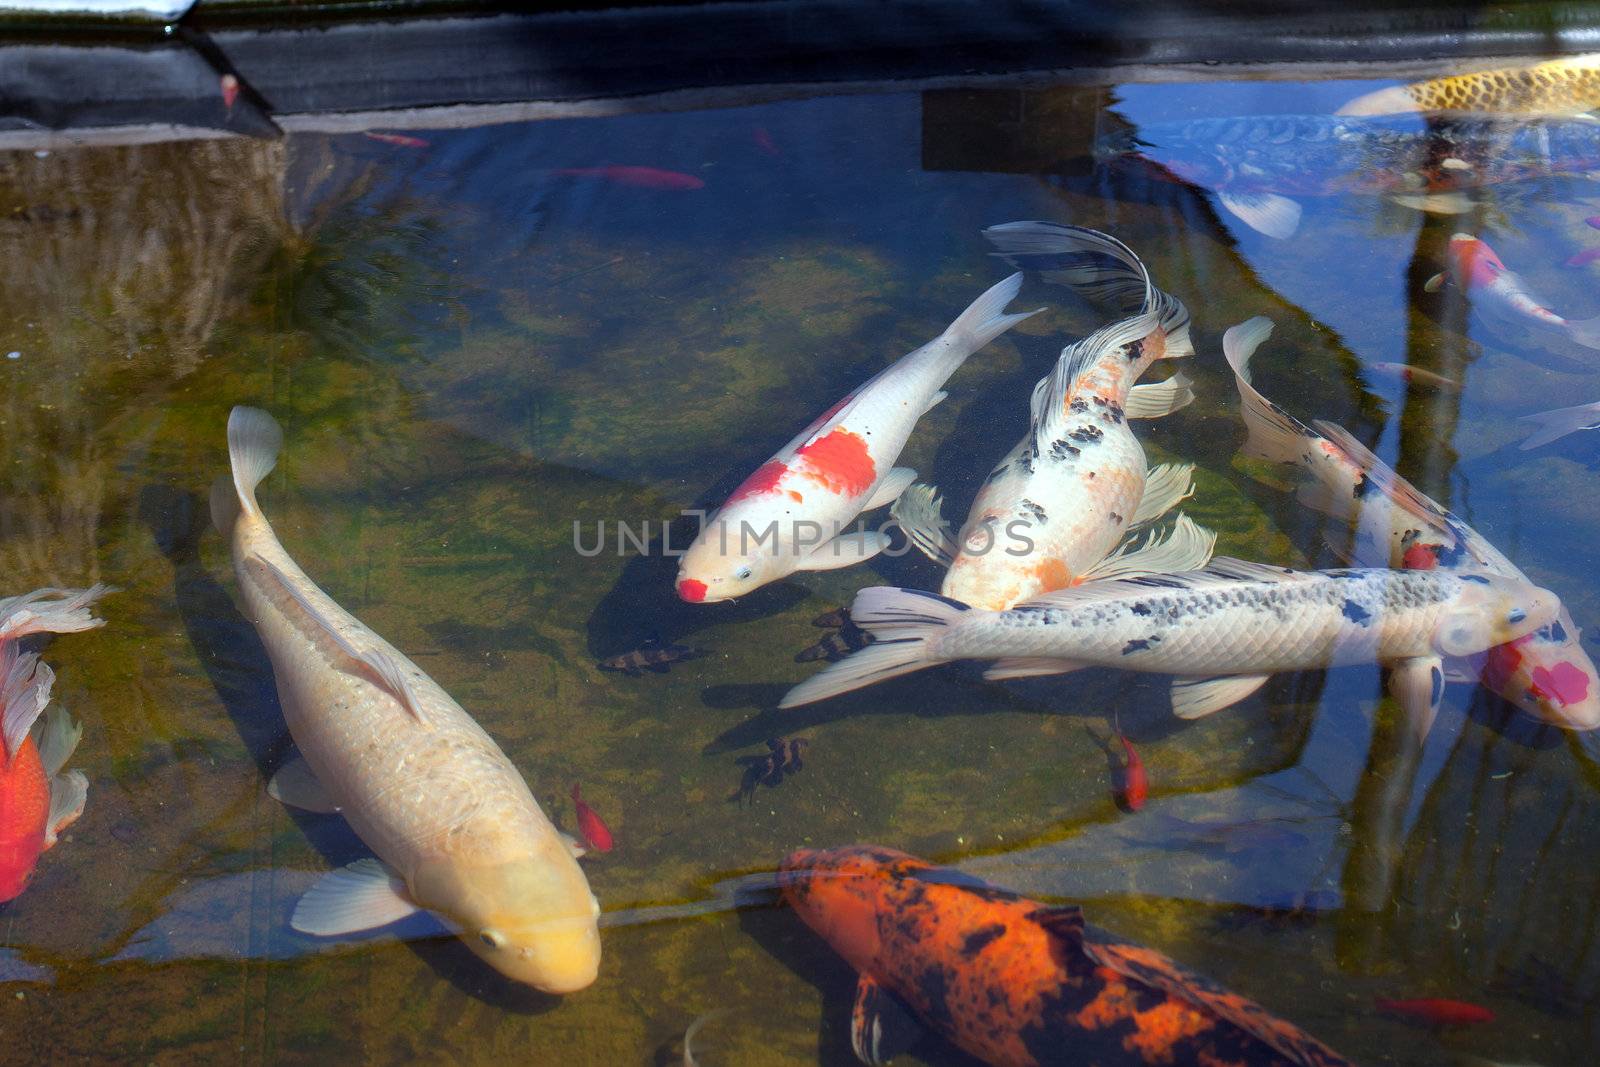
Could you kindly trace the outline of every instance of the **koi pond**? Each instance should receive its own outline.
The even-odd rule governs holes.
[[[87,806],[0,914],[0,1025],[15,1056],[59,1063],[683,1063],[687,1027],[698,1064],[850,1064],[858,970],[779,899],[778,864],[793,850],[873,844],[901,850],[1051,906],[1079,904],[1091,930],[1162,953],[1361,1064],[1593,1063],[1600,1054],[1599,773],[1589,738],[1492,693],[1481,641],[1446,679],[1424,742],[1374,656],[1328,669],[1281,670],[1231,706],[1188,720],[1173,715],[1172,674],[1096,667],[1055,676],[985,681],[987,659],[938,665],[814,703],[779,708],[787,691],[865,641],[831,613],[870,585],[939,591],[945,570],[893,532],[887,550],[855,566],[794,570],[728,601],[681,596],[679,566],[699,523],[821,413],[942,330],[1012,270],[983,230],[1029,219],[1094,229],[1121,240],[1187,312],[1194,355],[1179,360],[1194,402],[1130,424],[1149,464],[1193,464],[1193,491],[1153,526],[1161,537],[1179,512],[1216,537],[1215,554],[1298,571],[1391,564],[1361,551],[1374,515],[1386,540],[1393,479],[1345,511],[1317,505],[1303,471],[1251,454],[1224,331],[1261,315],[1275,326],[1248,362],[1254,389],[1300,423],[1341,426],[1405,480],[1563,603],[1584,653],[1600,627],[1600,436],[1579,432],[1524,450],[1536,413],[1600,400],[1600,353],[1586,343],[1597,294],[1600,136],[1574,118],[1499,114],[1494,137],[1412,113],[1328,123],[1352,99],[1406,81],[1375,69],[1360,79],[998,83],[920,90],[889,85],[736,106],[491,124],[0,151],[1,594],[105,582],[100,628],[28,642],[56,672],[53,700],[84,725],[71,765],[88,776]],[[265,785],[294,753],[268,655],[207,499],[229,467],[229,414],[237,404],[270,412],[284,443],[256,498],[294,564],[458,701],[519,770],[552,823],[592,845],[579,864],[601,909],[599,978],[560,997],[505,978],[429,915],[329,938],[294,928],[296,903],[325,873],[373,854],[343,818],[281,805]],[[1051,279],[1024,255],[1013,313],[1043,307],[971,354],[889,463],[938,488],[953,526],[1030,425],[1030,397],[1066,347],[1127,315]],[[930,1030],[897,1063],[980,1063]],[[1053,1063],[1174,1063],[1158,1035],[1121,1052]],[[1537,698],[1587,699],[1588,669],[1526,683]],[[1219,649],[1263,639],[1239,627],[1212,635]]]

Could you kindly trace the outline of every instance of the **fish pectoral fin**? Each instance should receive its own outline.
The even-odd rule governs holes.
[[[929,401],[922,410],[921,414],[925,414],[930,411],[948,397],[948,391],[940,390],[933,394]]]
[[[888,472],[861,509],[863,512],[894,503],[916,479],[916,470],[909,468],[894,467]]]
[[[1471,198],[1460,192],[1417,194],[1406,193],[1390,194],[1388,200],[1401,206],[1434,214],[1458,215],[1470,212],[1473,207]]]
[[[270,796],[284,805],[315,813],[332,814],[340,811],[340,807],[330,796],[302,757],[296,754],[276,770],[267,784],[267,791]]]
[[[1144,488],[1139,505],[1127,526],[1130,530],[1155,521],[1160,518],[1179,502],[1194,494],[1193,474],[1195,469],[1194,464],[1161,464],[1146,471]]]
[[[864,973],[860,977],[852,1011],[851,1034],[852,1047],[859,1060],[870,1067],[882,1067],[916,1043],[922,1035],[923,1028],[909,1009],[896,996],[870,976]]]
[[[1442,272],[1433,275],[1424,282],[1423,288],[1425,292],[1431,293],[1435,293],[1441,290],[1446,283],[1447,277],[1446,273]]]
[[[891,517],[904,533],[910,542],[934,562],[946,566],[952,564],[957,552],[957,547],[942,513],[940,496],[934,486],[922,484],[909,486],[891,506]]]
[[[1211,558],[1216,539],[1215,533],[1195,523],[1180,512],[1164,540],[1154,531],[1137,544],[1131,539],[1082,574],[1083,581],[1091,581],[1149,574],[1180,573],[1203,569]]]
[[[1442,658],[1435,656],[1408,658],[1389,664],[1388,690],[1403,709],[1414,736],[1419,743],[1425,741],[1439,710],[1444,688],[1444,672]]]
[[[1074,905],[1041,908],[1028,914],[1026,918],[1034,921],[1048,933],[1074,949],[1080,948],[1084,938],[1085,923],[1081,907]]]
[[[1166,416],[1190,404],[1195,398],[1192,381],[1182,370],[1163,381],[1133,386],[1129,391],[1124,404],[1124,415],[1130,419],[1152,419]]]
[[[83,730],[81,722],[77,722],[60,706],[50,709],[37,723],[34,731],[35,741],[46,776],[54,778],[66,763],[80,741]]]
[[[875,556],[888,547],[889,540],[886,534],[874,531],[860,531],[838,536],[822,544],[800,560],[796,569],[800,571],[820,571],[840,569],[860,563]]]
[[[75,770],[50,778],[49,786],[50,804],[46,824],[43,849],[49,849],[56,843],[58,836],[82,815],[85,808],[88,785],[88,780],[82,772]]]
[[[1292,199],[1274,193],[1252,193],[1218,192],[1218,199],[1222,206],[1252,229],[1267,236],[1282,240],[1289,238],[1296,232],[1302,216],[1302,206]]]
[[[1061,658],[1039,657],[1008,657],[996,661],[984,673],[985,680],[996,681],[1062,674],[1082,669],[1086,664]]]
[[[1200,677],[1178,677],[1172,683],[1171,696],[1174,715],[1184,719],[1196,719],[1230,706],[1247,697],[1261,687],[1270,678],[1267,674]]]
[[[588,853],[588,848],[573,835],[564,831],[558,831],[558,836],[568,851],[575,859],[581,858]]]
[[[408,898],[404,882],[387,866],[375,858],[365,858],[326,874],[307,891],[296,904],[291,920],[291,927],[299,932],[324,937],[348,934],[379,928],[408,917],[421,909]]]

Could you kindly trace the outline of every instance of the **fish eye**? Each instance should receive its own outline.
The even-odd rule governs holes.
[[[506,941],[503,935],[496,931],[488,929],[480,931],[479,936],[480,940],[488,947],[494,949],[499,949],[505,946]]]
[[[743,566],[734,571],[734,577],[738,580],[745,580],[750,578],[752,574],[752,569],[748,566]]]
[[[1519,624],[1527,618],[1527,612],[1520,608],[1514,608],[1509,612],[1508,620],[1510,624]]]

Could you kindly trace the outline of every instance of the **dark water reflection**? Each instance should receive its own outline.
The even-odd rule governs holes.
[[[699,112],[415,132],[423,146],[323,135],[0,156],[0,323],[6,463],[0,467],[0,558],[12,593],[51,583],[116,582],[104,629],[53,643],[59,699],[88,724],[77,762],[93,781],[87,813],[4,915],[0,1020],[21,1055],[161,1062],[406,1061],[672,1063],[683,1027],[713,1006],[731,1010],[704,1031],[701,1063],[848,1063],[849,971],[773,899],[770,871],[789,848],[874,841],[929,855],[1032,895],[1085,902],[1091,921],[1159,948],[1256,997],[1361,1062],[1439,1063],[1469,1052],[1515,1062],[1588,1063],[1596,1053],[1595,767],[1582,745],[1465,686],[1452,686],[1427,747],[1413,750],[1373,668],[1278,678],[1241,706],[1190,724],[1172,719],[1160,680],[1098,672],[999,688],[958,666],[788,713],[774,710],[783,689],[814,669],[792,658],[819,636],[808,620],[878,580],[930,587],[939,577],[920,557],[795,578],[714,609],[679,603],[661,555],[574,552],[572,526],[624,522],[687,542],[681,509],[712,505],[795,430],[887,361],[933,337],[998,272],[978,231],[1013,218],[1069,221],[1117,233],[1195,313],[1197,403],[1139,429],[1151,460],[1199,464],[1190,516],[1219,531],[1218,552],[1302,567],[1335,564],[1351,532],[1298,505],[1278,472],[1235,456],[1244,434],[1219,342],[1224,328],[1261,313],[1278,323],[1255,362],[1261,390],[1297,415],[1341,423],[1563,597],[1581,626],[1596,614],[1594,443],[1580,434],[1532,455],[1515,452],[1516,414],[1589,399],[1590,375],[1553,372],[1501,348],[1453,301],[1419,296],[1455,229],[1489,233],[1507,262],[1586,316],[1590,275],[1560,267],[1593,205],[1582,181],[1486,195],[1478,215],[1443,220],[1352,197],[1309,203],[1299,236],[1280,243],[1243,228],[1194,186],[1091,168],[1087,149],[1106,129],[1203,114],[1330,109],[1367,85],[1259,83],[888,92]],[[361,848],[339,820],[287,812],[264,795],[263,777],[289,753],[262,649],[237,609],[225,548],[206,525],[205,491],[225,465],[225,415],[240,401],[268,407],[284,424],[288,445],[262,496],[287,548],[326,590],[432,672],[500,741],[557,822],[571,828],[570,783],[608,818],[620,846],[587,868],[606,911],[606,958],[597,987],[561,1001],[516,996],[428,923],[330,944],[288,930],[291,905],[318,872]],[[1026,394],[1069,337],[1099,325],[1093,311],[1033,282],[1022,298],[1053,307],[971,360],[904,456],[961,506],[1024,427]],[[1471,1035],[1431,1034],[1373,1014],[1373,996],[1450,996],[1493,1006],[1498,1021]],[[1150,768],[1152,801],[1138,816],[1117,811],[1099,737],[1113,709]],[[741,762],[778,734],[810,739],[804,771],[735,805]],[[636,679],[594,667],[654,635],[712,653]],[[569,172],[620,164],[692,175],[703,189],[661,188]],[[1378,379],[1376,362],[1408,362],[1465,383],[1459,396]],[[924,1062],[961,1062],[930,1042]]]

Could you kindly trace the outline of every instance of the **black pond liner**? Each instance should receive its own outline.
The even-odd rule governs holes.
[[[399,124],[392,113],[467,107],[450,125],[595,111],[596,102],[610,102],[610,111],[729,104],[825,90],[954,86],[1032,73],[1088,81],[1181,75],[1187,80],[1227,77],[1323,77],[1375,65],[1412,75],[1444,71],[1462,59],[1600,51],[1600,5],[1503,2],[1495,5],[1412,3],[1396,9],[1374,3],[1082,2],[951,0],[896,4],[859,0],[774,0],[616,5],[582,3],[487,8],[463,5],[200,3],[176,25],[8,12],[0,2],[0,145],[22,145],[29,131],[89,140],[140,140],[235,134],[269,137],[288,127],[346,129]],[[218,81],[225,73],[238,77],[242,91],[231,108],[224,107]]]

